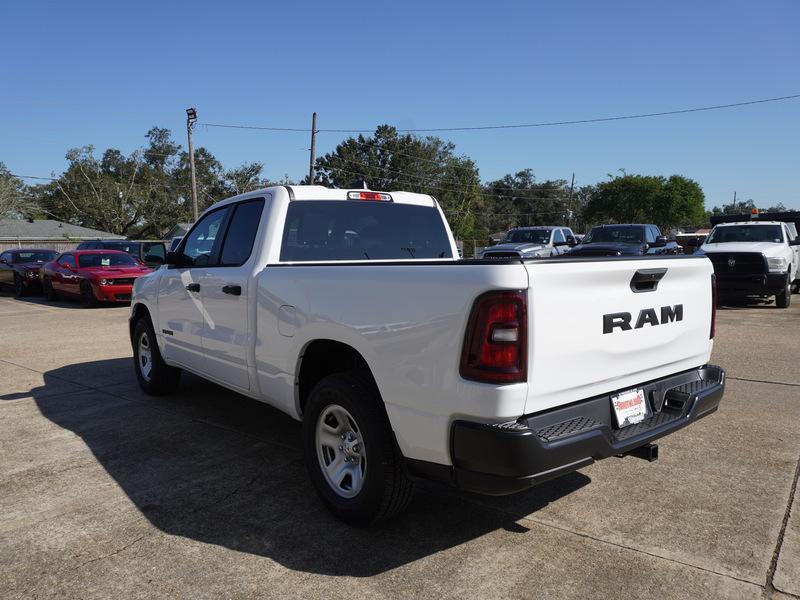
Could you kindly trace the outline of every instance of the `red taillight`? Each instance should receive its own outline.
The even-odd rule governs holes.
[[[392,201],[391,195],[386,193],[367,191],[352,191],[348,193],[348,199],[354,200],[373,201]]]
[[[497,291],[486,293],[477,298],[472,309],[465,336],[460,369],[460,373],[463,378],[488,383],[512,383],[526,381],[526,362],[527,338],[526,291]]]
[[[711,315],[710,338],[712,340],[715,336],[715,322],[717,306],[717,291],[715,274],[711,274],[711,294],[712,302]]]

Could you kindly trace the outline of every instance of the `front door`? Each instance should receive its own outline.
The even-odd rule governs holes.
[[[80,279],[77,273],[77,265],[75,256],[72,254],[64,254],[58,259],[55,277],[51,281],[54,289],[62,293],[73,295],[79,294],[80,284]]]
[[[202,303],[205,314],[205,323],[203,331],[203,346],[208,374],[219,381],[245,390],[250,389],[248,365],[248,351],[252,342],[251,327],[249,322],[248,295],[258,256],[256,237],[266,201],[262,197],[238,203],[234,206],[218,257],[217,264],[206,269],[200,279]]]
[[[221,241],[220,237],[229,211],[227,206],[207,214],[195,224],[178,249],[181,258],[180,265],[168,267],[161,277],[159,286],[157,335],[162,336],[164,356],[167,360],[201,372],[206,372],[206,362],[203,351],[202,340],[205,317],[201,294],[202,279],[209,266],[215,263]]]
[[[0,286],[4,285],[11,286],[13,283],[13,271],[11,266],[12,262],[12,252],[5,252],[0,255]]]

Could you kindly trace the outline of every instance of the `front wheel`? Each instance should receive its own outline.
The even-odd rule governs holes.
[[[353,371],[329,376],[321,380],[311,392],[303,419],[303,434],[305,461],[312,482],[327,508],[339,519],[354,525],[366,525],[389,519],[406,508],[413,494],[413,484],[403,470],[402,457],[394,442],[394,438],[378,391],[368,374]]]
[[[14,292],[16,297],[24,297],[27,291],[25,287],[24,282],[19,275],[14,275]]]
[[[788,275],[783,291],[776,295],[776,306],[779,308],[786,308],[790,307],[792,290],[791,279]]]
[[[147,316],[141,318],[136,322],[133,333],[134,365],[138,382],[143,391],[148,394],[154,396],[164,395],[175,391],[180,382],[181,370],[170,366],[165,363],[160,353],[152,324]]]
[[[86,308],[92,308],[97,306],[98,302],[95,295],[91,285],[84,280],[81,284],[80,289],[80,297],[82,305]]]

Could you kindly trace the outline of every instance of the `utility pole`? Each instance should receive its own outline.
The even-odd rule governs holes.
[[[571,226],[571,218],[573,213],[572,208],[573,191],[574,189],[575,175],[573,171],[569,194],[568,207],[568,212],[569,216],[567,224],[569,226]]]
[[[733,198],[732,208],[735,210],[736,206],[736,199],[737,195],[736,191],[734,191]]]
[[[195,162],[192,132],[197,119],[197,112],[195,107],[186,108],[187,118],[187,124],[188,144],[191,178],[191,185],[193,208],[193,216],[195,223],[198,218],[198,207],[196,183]]]
[[[309,173],[309,185],[313,185],[315,177],[315,137],[317,132],[316,125],[316,120],[317,114],[315,111],[312,116],[311,141],[310,150]]]

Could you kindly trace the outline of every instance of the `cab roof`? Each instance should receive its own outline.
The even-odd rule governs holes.
[[[742,220],[744,221],[739,221],[720,223],[715,226],[718,227],[739,226],[744,225],[780,225],[784,222],[778,221],[746,220]]]
[[[334,201],[359,201],[348,199],[348,192],[377,192],[390,195],[392,203],[432,207],[437,205],[436,200],[430,195],[401,191],[368,190],[355,188],[347,189],[334,189],[318,185],[286,185],[284,186],[275,186],[247,192],[243,194],[217,202],[213,206],[221,206],[225,204],[249,198],[254,198],[269,192],[283,189],[289,192],[290,201],[299,201],[310,200],[323,201],[327,200]]]

